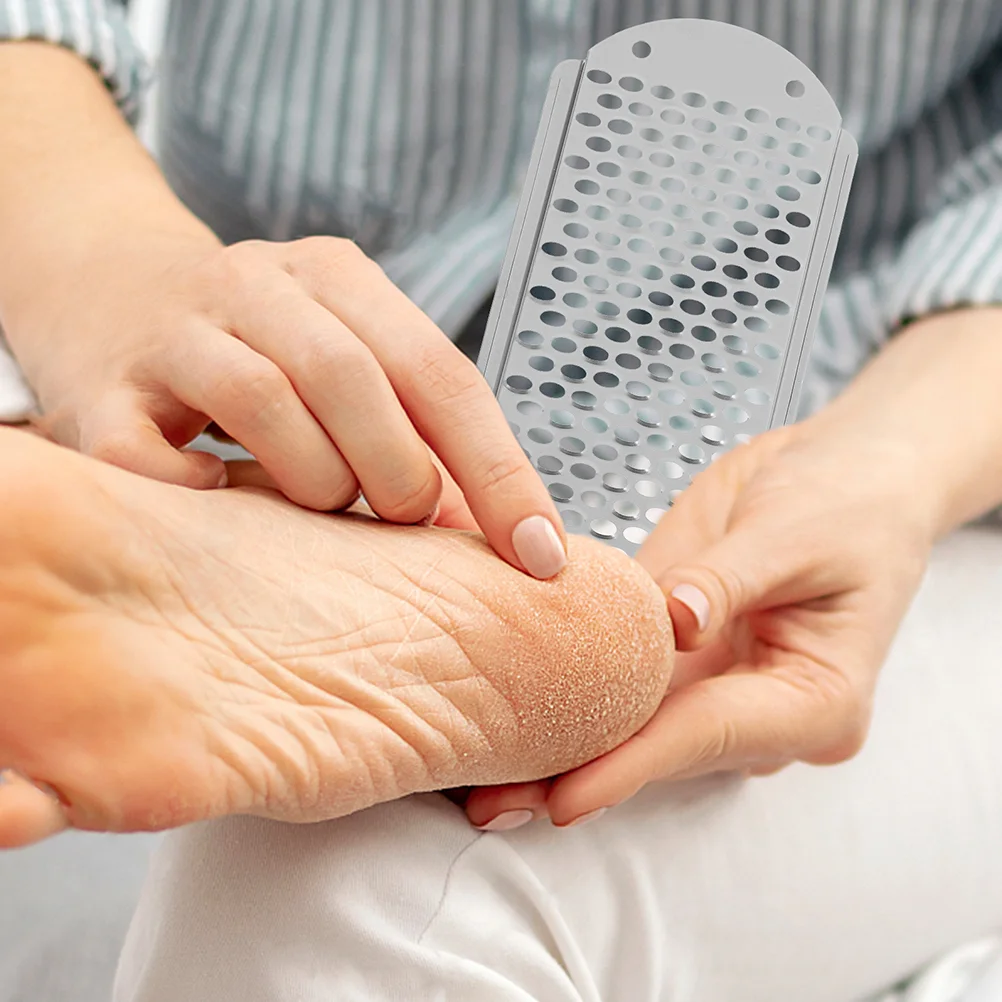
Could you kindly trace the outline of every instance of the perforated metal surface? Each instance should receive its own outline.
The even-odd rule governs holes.
[[[754,33],[717,22],[677,20],[650,23],[616,35],[593,48],[584,63],[563,63],[554,74],[491,319],[481,363],[517,436],[555,499],[568,531],[592,535],[633,553],[691,478],[731,446],[790,418],[831,261],[857,151],[830,97],[812,73],[789,53]]]

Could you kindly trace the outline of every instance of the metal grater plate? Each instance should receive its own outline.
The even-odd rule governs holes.
[[[592,48],[584,62],[563,62],[554,73],[481,354],[481,366],[520,442],[553,496],[569,532],[591,535],[633,554],[689,480],[725,450],[791,418],[827,280],[857,152],[833,101],[818,79],[789,52],[753,32],[720,22],[679,19],[645,24],[614,35]]]

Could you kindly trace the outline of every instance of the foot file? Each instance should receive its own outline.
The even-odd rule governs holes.
[[[568,531],[598,538],[633,554],[690,479],[730,447],[793,418],[858,153],[833,100],[811,70],[779,45],[748,30],[715,21],[679,19],[647,23],[619,33],[592,47],[584,61],[563,61],[553,73],[479,363],[518,439],[553,496]]]

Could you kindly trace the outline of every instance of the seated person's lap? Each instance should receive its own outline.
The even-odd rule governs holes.
[[[942,543],[882,676],[872,736],[857,760],[829,769],[795,766],[776,776],[748,781],[724,777],[673,786],[656,784],[591,824],[559,832],[542,822],[506,835],[475,833],[458,808],[436,794],[410,798],[325,824],[294,827],[240,817],[171,833],[150,878],[123,957],[117,1002],[274,1002],[335,999],[589,1002],[670,998],[695,1002],[849,1002],[894,982],[956,944],[1002,927],[1002,824],[1002,632],[995,601],[1002,569],[1002,533],[970,528]]]

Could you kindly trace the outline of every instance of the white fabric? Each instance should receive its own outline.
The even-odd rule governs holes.
[[[35,399],[21,373],[19,366],[10,353],[0,332],[0,423],[17,423],[26,419],[35,407]]]
[[[885,668],[870,742],[854,762],[832,768],[794,767],[774,777],[745,781],[727,776],[678,786],[656,785],[591,824],[559,833],[543,823],[505,835],[474,833],[456,807],[434,794],[392,803],[331,823],[296,828],[244,817],[190,828],[168,836],[150,876],[120,967],[115,1002],[656,1002],[852,1002],[885,990],[957,946],[1002,932],[1002,579],[1002,532],[980,526],[944,542]],[[989,1002],[981,979],[995,947],[989,942],[950,959],[931,995],[919,982],[906,1002],[959,1002],[958,984],[973,1002]]]

